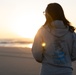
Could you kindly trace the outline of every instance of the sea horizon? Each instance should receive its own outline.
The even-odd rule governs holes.
[[[33,42],[29,40],[21,39],[0,39],[0,47],[23,47],[32,48],[32,44]]]

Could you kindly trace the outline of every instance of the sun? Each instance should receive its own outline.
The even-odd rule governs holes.
[[[13,31],[15,31],[13,32],[20,36],[26,38],[34,38],[35,34],[36,34],[37,30],[30,27],[29,29],[29,26],[19,26],[15,27]]]
[[[12,23],[11,24],[11,30],[16,34],[21,37],[26,38],[34,38],[36,33],[37,33],[38,30],[41,26],[44,21],[45,20],[37,15],[35,15],[34,13],[32,14],[28,15],[30,14],[25,15],[21,15],[20,17],[20,15],[16,16],[16,17]]]
[[[12,31],[19,36],[25,38],[34,38],[35,35],[38,29],[38,27],[34,28],[36,27],[30,26],[29,26],[27,22],[27,26],[24,22],[24,24],[20,25],[22,24],[17,24],[14,26],[12,26]],[[31,25],[31,24],[30,23],[30,25]]]

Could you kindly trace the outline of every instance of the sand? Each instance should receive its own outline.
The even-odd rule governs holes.
[[[33,57],[31,51],[31,49],[27,48],[23,48],[9,47],[0,47],[0,75],[39,75],[41,66],[41,64],[37,63]],[[73,75],[76,75],[76,70],[75,72],[76,68],[76,62],[73,62],[73,69],[74,67]]]

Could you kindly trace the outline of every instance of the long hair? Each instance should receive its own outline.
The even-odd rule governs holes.
[[[45,13],[46,21],[44,25],[48,25],[46,24],[50,23],[55,20],[61,20],[65,23],[64,24],[66,27],[69,26],[69,30],[72,32],[74,32],[75,28],[74,27],[70,25],[70,23],[65,17],[63,9],[60,4],[56,3],[52,3],[48,4],[48,6],[46,8]]]

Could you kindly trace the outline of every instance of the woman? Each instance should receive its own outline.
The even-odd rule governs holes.
[[[44,13],[46,18],[46,22],[45,23],[38,31],[34,39],[34,41],[33,45],[32,50],[33,55],[37,62],[42,63],[41,74],[39,75],[72,75],[72,65],[71,61],[72,63],[71,53],[73,41],[74,40],[73,38],[73,34],[74,34],[76,38],[76,36],[74,32],[74,30],[75,30],[73,26],[70,25],[69,21],[65,18],[63,10],[61,6],[59,5],[61,4],[55,3],[50,3],[46,8],[45,12]],[[61,47],[63,47],[63,50],[61,50]],[[76,50],[75,44],[74,47]],[[61,55],[58,55],[59,54]]]

